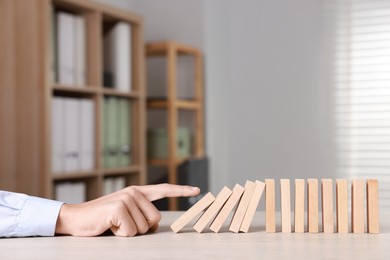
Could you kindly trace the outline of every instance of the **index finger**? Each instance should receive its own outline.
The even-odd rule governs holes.
[[[138,186],[134,187],[145,196],[148,200],[152,201],[160,199],[167,197],[186,197],[195,196],[199,194],[201,190],[197,187],[185,186],[181,185],[165,184],[158,184],[156,185]]]

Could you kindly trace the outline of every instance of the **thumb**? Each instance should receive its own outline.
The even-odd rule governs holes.
[[[152,201],[160,199],[167,197],[186,197],[195,196],[199,194],[201,190],[197,187],[186,186],[169,184],[156,184],[158,185],[136,186],[136,189],[144,195],[148,200]]]

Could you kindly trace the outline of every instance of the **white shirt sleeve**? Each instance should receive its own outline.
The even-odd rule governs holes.
[[[0,191],[0,237],[15,237],[38,236],[54,236],[56,224],[59,212],[63,202],[60,202],[46,199],[30,196],[24,194],[2,191]]]

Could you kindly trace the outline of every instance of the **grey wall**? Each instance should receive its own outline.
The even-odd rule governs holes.
[[[211,159],[211,181],[212,191],[216,192],[226,185],[231,187],[236,183],[244,183],[246,179],[282,178],[333,177],[333,162],[330,150],[331,144],[329,136],[329,91],[322,77],[323,46],[321,16],[321,1],[303,0],[286,1],[280,0],[245,0],[241,1],[225,0],[202,1],[198,0],[145,0],[141,1],[128,1],[128,8],[145,16],[146,40],[172,39],[190,44],[203,50],[205,54],[207,151]],[[126,1],[104,1],[126,7]]]
[[[223,20],[228,29],[221,38],[218,29],[208,34],[206,50],[209,63],[208,75],[212,78],[227,77],[227,84],[221,84],[218,94],[224,98],[224,106],[227,117],[226,123],[228,150],[226,157],[228,183],[231,185],[237,182],[243,183],[247,179],[271,177],[279,178],[292,177],[329,176],[329,161],[324,155],[327,140],[324,121],[327,112],[323,106],[324,95],[321,82],[321,59],[322,45],[320,1],[303,0],[289,1],[274,0],[270,1],[244,0],[246,1],[229,1],[223,12],[227,17],[215,18],[214,14],[218,13],[226,1],[207,1],[206,10],[213,10],[209,17],[206,30],[212,30],[215,19]],[[209,140],[218,135],[212,131],[213,122],[219,119],[218,112],[210,107],[208,114]],[[227,65],[221,70],[212,66],[224,54]],[[220,46],[225,50],[217,50],[216,54],[212,51],[213,46]],[[209,92],[214,86],[213,82],[208,81],[207,87]],[[209,103],[215,103],[211,94]],[[212,155],[219,153],[217,149]]]

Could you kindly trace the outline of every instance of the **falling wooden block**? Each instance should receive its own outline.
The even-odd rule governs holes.
[[[369,233],[379,233],[379,210],[378,189],[378,180],[370,179],[367,182],[367,228]]]
[[[348,215],[348,181],[345,179],[337,179],[336,182],[336,199],[337,231],[339,233],[347,233],[349,232]]]
[[[233,209],[234,207],[240,199],[245,189],[241,185],[237,184],[236,184],[233,190],[231,195],[216,217],[212,222],[210,226],[210,229],[216,233],[218,233],[221,228],[228,217],[230,213]]]
[[[304,214],[305,194],[305,180],[303,179],[295,179],[295,200],[294,221],[294,229],[295,233],[301,233],[305,232],[305,218]]]
[[[276,232],[275,213],[275,180],[273,179],[267,179],[265,180],[266,188],[265,186],[266,192],[266,232],[270,232],[272,233]]]
[[[318,180],[316,179],[308,179],[307,182],[307,195],[308,201],[307,205],[308,209],[307,211],[308,217],[307,216],[308,226],[308,232],[311,233],[318,233],[318,184]]]
[[[368,233],[379,233],[379,209],[378,188],[378,180],[372,179],[368,179],[367,182],[367,227]]]
[[[205,212],[199,219],[194,226],[194,228],[197,232],[201,233],[207,225],[216,215],[220,210],[228,199],[232,193],[232,192],[229,188],[225,187],[224,187],[217,196],[214,202],[213,203]]]
[[[285,233],[291,233],[291,210],[290,189],[290,180],[288,179],[282,179],[280,180],[281,190],[281,212],[282,228],[282,232]]]
[[[246,181],[244,194],[243,194],[241,199],[237,207],[233,217],[230,225],[229,230],[233,232],[238,233],[243,220],[250,201],[255,187],[255,183],[250,181]]]
[[[365,185],[365,181],[363,180],[352,180],[352,186],[351,190],[352,196],[351,195],[352,201],[352,232],[355,233],[364,233],[365,229],[364,221],[365,217],[364,205]]]
[[[322,231],[325,233],[334,233],[334,220],[333,199],[333,183],[331,179],[322,179],[322,186],[321,190],[322,198]]]
[[[249,229],[251,223],[262,195],[265,187],[265,183],[256,180],[255,184],[254,191],[243,220],[240,229],[240,231],[247,233]]]
[[[214,202],[215,198],[209,191],[202,199],[201,199],[182,215],[170,226],[172,230],[176,233],[177,233],[186,225],[192,220],[199,214],[202,212]]]

